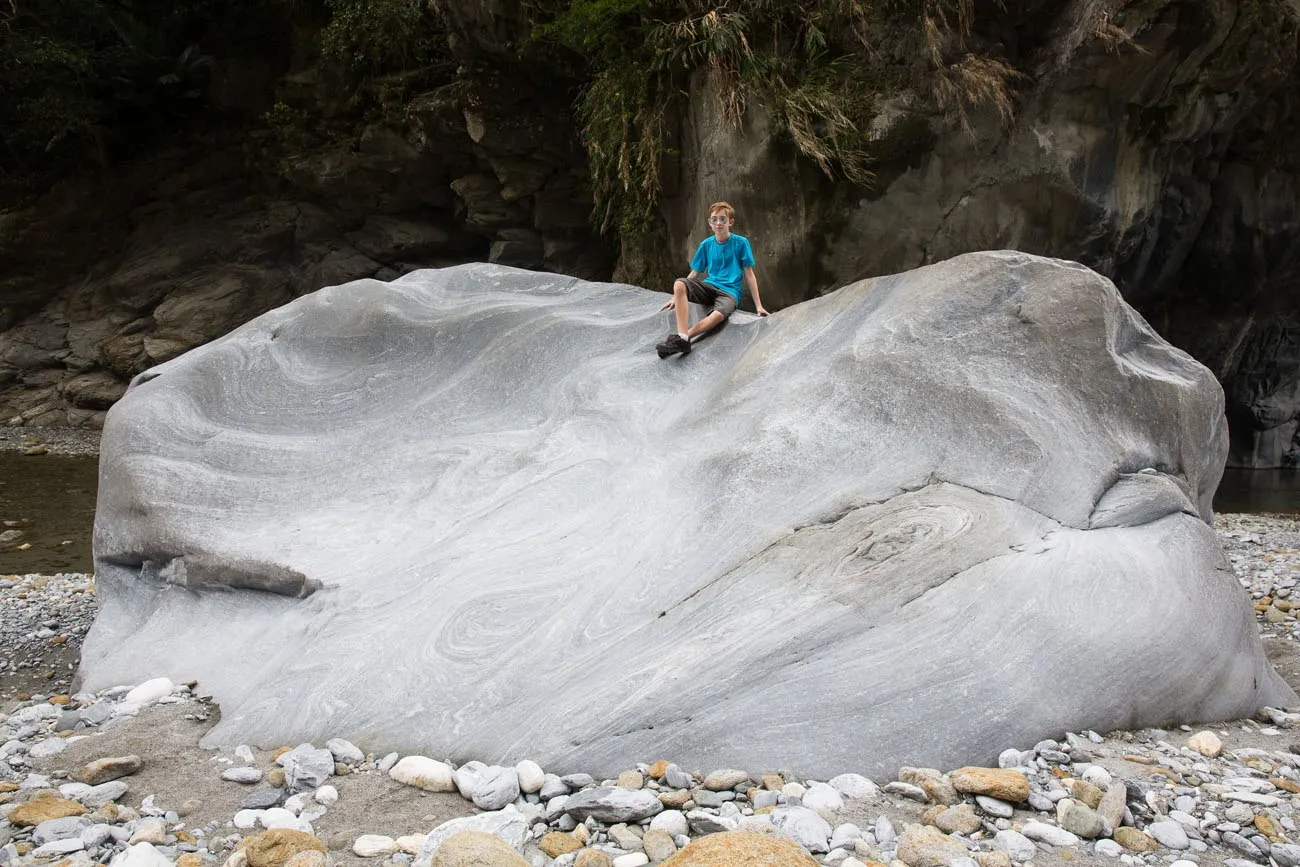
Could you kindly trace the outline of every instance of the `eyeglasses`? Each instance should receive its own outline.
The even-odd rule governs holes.
[[[707,219],[710,224],[723,224],[728,222],[728,218],[724,216],[712,216]]]

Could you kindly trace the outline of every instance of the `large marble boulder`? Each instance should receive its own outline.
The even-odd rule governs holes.
[[[417,272],[390,283],[365,280],[322,290],[264,315],[226,336],[140,375],[110,413],[103,440],[95,548],[101,611],[84,645],[81,684],[94,689],[159,675],[198,679],[223,710],[207,742],[281,744],[341,735],[375,749],[416,748],[460,760],[538,760],[549,770],[606,773],[664,756],[688,766],[891,774],[903,763],[942,767],[991,761],[1000,750],[1064,732],[1235,717],[1296,698],[1265,662],[1250,607],[1206,522],[1227,449],[1221,390],[1208,370],[1160,339],[1103,278],[1077,264],[1000,251],[968,255],[896,276],[864,281],[762,320],[741,316],[686,357],[658,360],[652,346],[666,330],[661,294],[484,264]]]

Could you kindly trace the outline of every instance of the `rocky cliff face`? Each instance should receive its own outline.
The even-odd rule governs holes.
[[[830,182],[781,135],[762,105],[752,100],[739,128],[725,122],[708,75],[694,78],[661,208],[668,241],[658,271],[679,271],[703,233],[703,210],[721,197],[740,209],[739,230],[754,242],[767,305],[793,304],[862,277],[897,272],[973,250],[1011,248],[1080,261],[1110,277],[1163,334],[1213,369],[1225,386],[1235,464],[1271,466],[1297,459],[1300,411],[1300,76],[1296,0],[1106,3],[1078,0],[1027,4],[1013,23],[994,19],[971,35],[972,44],[994,45],[1024,73],[1011,124],[991,112],[970,114],[970,131],[934,111],[921,90],[896,89],[880,98],[870,128],[881,144],[874,188]],[[174,355],[306,290],[360,276],[390,276],[412,267],[480,259],[598,278],[644,271],[644,263],[616,262],[588,228],[585,165],[570,108],[575,86],[517,48],[527,28],[517,2],[441,3],[459,73],[454,82],[417,98],[400,118],[365,125],[350,141],[308,149],[272,174],[248,170],[249,142],[233,143],[199,161],[189,153],[160,158],[108,186],[60,190],[31,210],[0,216],[0,253],[19,266],[0,276],[1,416],[30,423],[94,421],[132,373]],[[275,84],[282,99],[317,100],[323,85],[296,69]],[[910,47],[880,48],[903,65]]]
[[[973,250],[1011,248],[1080,261],[1111,278],[1164,335],[1211,367],[1224,383],[1233,431],[1233,463],[1269,467],[1296,460],[1300,386],[1300,123],[1296,33],[1300,7],[1240,2],[1130,4],[1109,23],[1131,34],[1132,43],[1115,45],[1085,27],[1089,3],[1064,4],[1041,28],[1048,36],[1019,62],[1032,78],[1009,128],[994,114],[973,117],[970,136],[923,110],[924,101],[904,92],[882,105],[874,124],[884,138],[919,126],[936,133],[929,144],[912,134],[891,160],[877,166],[877,188],[852,199],[811,174],[776,136],[762,107],[753,105],[741,130],[722,124],[709,78],[696,81],[681,165],[681,191],[665,213],[681,262],[702,234],[701,216],[709,202],[725,197],[740,209],[738,229],[754,243],[765,300],[789,304],[867,275],[898,272]]]
[[[614,261],[607,244],[589,229],[590,198],[585,191],[585,162],[569,113],[572,82],[541,79],[530,68],[474,61],[478,46],[453,32],[451,42],[468,56],[458,78],[416,98],[389,117],[356,125],[349,133],[278,147],[271,129],[250,135],[241,127],[211,136],[200,145],[177,146],[111,176],[70,181],[26,207],[0,215],[0,423],[98,425],[133,375],[225,333],[249,319],[309,291],[363,277],[390,279],[413,269],[481,260],[600,279],[609,275]],[[338,100],[335,83],[311,65],[247,84],[262,94],[242,94],[251,112],[275,103],[286,112],[328,112]]]

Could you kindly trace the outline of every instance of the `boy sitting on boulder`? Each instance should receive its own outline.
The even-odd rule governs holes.
[[[674,282],[673,297],[661,309],[675,308],[677,331],[656,346],[660,359],[679,353],[685,355],[690,353],[693,339],[719,326],[734,312],[740,302],[742,278],[751,292],[757,315],[763,317],[769,315],[761,302],[756,278],[753,270],[754,258],[749,239],[731,232],[736,212],[727,202],[717,202],[710,207],[708,222],[713,235],[701,242],[691,262],[689,275]],[[689,326],[689,301],[713,308],[710,312],[693,326]],[[707,280],[698,279],[706,273]]]

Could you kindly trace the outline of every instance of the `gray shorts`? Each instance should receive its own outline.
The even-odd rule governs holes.
[[[685,284],[686,288],[688,301],[692,302],[722,313],[725,318],[729,317],[737,308],[737,302],[731,295],[707,283],[694,278],[678,278]]]

